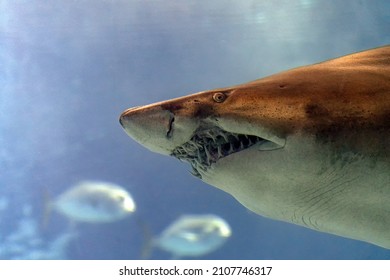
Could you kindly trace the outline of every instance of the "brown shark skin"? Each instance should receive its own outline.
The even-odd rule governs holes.
[[[217,89],[199,94],[198,102],[193,100],[195,96],[191,95],[186,97],[160,103],[161,107],[174,113],[203,118],[213,117],[223,114],[225,118],[231,118],[236,120],[249,118],[255,122],[259,122],[280,137],[286,137],[299,129],[317,135],[319,141],[333,141],[342,134],[347,134],[354,130],[356,134],[376,133],[379,129],[385,133],[390,133],[390,46],[379,51],[374,49],[375,56],[371,56],[370,51],[349,56],[306,67],[298,68],[231,88]],[[207,102],[203,102],[202,98],[210,99],[215,92],[225,92],[229,96],[225,102],[217,105],[207,106]],[[374,150],[379,143],[388,153],[390,144],[373,141]],[[205,103],[205,106],[198,106],[194,112],[194,106],[185,104],[193,102]],[[354,65],[354,61],[364,59],[359,65]],[[362,141],[368,141],[367,137],[363,137]],[[375,64],[375,70],[372,65],[373,60]],[[375,88],[370,87],[375,83]]]
[[[121,115],[121,123],[129,135],[149,148],[146,137],[140,141],[132,133],[128,122],[145,119],[153,112],[166,112],[154,120],[169,129],[167,114],[184,119],[192,120],[194,128],[189,137],[200,127],[219,126],[223,128],[235,122],[235,133],[250,134],[257,131],[257,126],[261,126],[261,137],[272,141],[285,140],[284,149],[262,153],[252,150],[239,152],[217,162],[204,176],[204,181],[230,193],[245,206],[260,215],[301,225],[314,229],[369,242],[390,249],[390,74],[390,45],[353,54],[316,64],[297,68],[240,85],[212,90],[128,110]],[[287,171],[292,183],[278,185],[268,177],[259,179],[252,185],[245,181],[249,174],[260,173],[268,167],[262,160],[272,162],[280,161],[281,171],[275,170],[274,178],[282,178]],[[224,92],[228,98],[223,102],[217,103],[212,100],[215,92]],[[252,157],[255,152],[258,166],[239,161],[239,157]],[[313,177],[307,180],[301,179],[305,174],[305,167]],[[240,162],[242,169],[233,168],[229,162]],[[178,140],[177,146],[184,144]],[[308,158],[311,162],[305,163]]]

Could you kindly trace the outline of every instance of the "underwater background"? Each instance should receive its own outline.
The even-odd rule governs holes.
[[[390,251],[370,244],[314,231],[294,225],[265,218],[250,212],[229,195],[191,176],[189,166],[175,159],[150,152],[127,136],[118,122],[119,114],[127,108],[181,96],[200,91],[242,83],[295,67],[314,63],[390,43],[390,2],[386,0],[215,0],[211,1],[123,0],[38,1],[0,0],[0,259],[139,259],[144,250],[165,228],[180,216],[194,214],[214,214],[229,222],[232,234],[221,247],[197,259],[390,259]],[[122,186],[131,194],[137,206],[136,212],[122,220],[107,223],[75,223],[56,211],[47,211],[49,202],[82,180],[106,181]],[[147,257],[151,259],[170,259],[173,255],[154,247]]]

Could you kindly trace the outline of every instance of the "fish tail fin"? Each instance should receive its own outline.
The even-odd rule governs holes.
[[[137,217],[136,221],[139,228],[140,228],[142,237],[143,237],[143,241],[140,254],[139,255],[139,259],[144,260],[149,259],[152,254],[153,249],[154,245],[153,236],[151,231],[149,225],[145,223],[145,222],[138,218]]]

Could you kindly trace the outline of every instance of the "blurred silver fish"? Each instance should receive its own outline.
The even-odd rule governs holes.
[[[51,205],[56,210],[70,219],[77,222],[98,223],[112,222],[124,218],[135,211],[136,207],[134,200],[128,192],[123,188],[117,185],[110,183],[98,181],[82,181],[70,189],[59,196]]]
[[[215,215],[208,214],[210,215],[183,215],[176,220],[167,228],[163,231],[159,237],[155,240],[154,245],[173,254],[173,258],[179,258],[188,256],[193,257],[201,256],[209,253],[220,247],[231,235],[231,228],[225,220]]]

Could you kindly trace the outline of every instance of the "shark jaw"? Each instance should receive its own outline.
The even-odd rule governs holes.
[[[224,158],[232,154],[237,153],[255,146],[260,150],[269,149],[276,149],[281,147],[277,144],[255,135],[240,134],[228,132],[216,127],[214,128],[206,129],[198,131],[190,140],[182,145],[175,148],[171,155],[190,164],[192,168],[192,174],[202,180],[202,174],[205,174],[210,167],[219,160]]]

